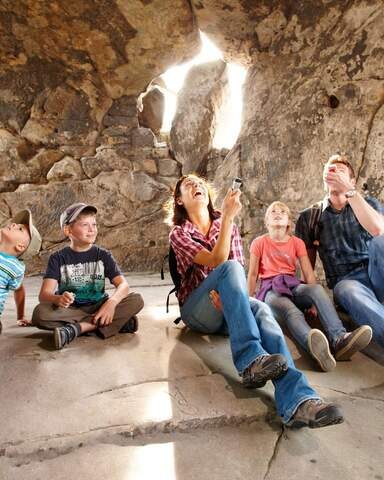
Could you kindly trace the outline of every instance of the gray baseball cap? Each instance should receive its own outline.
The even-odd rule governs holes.
[[[97,208],[92,205],[87,204],[83,203],[76,203],[67,207],[63,212],[60,217],[60,224],[61,228],[73,222],[84,209],[89,209],[93,211],[95,213],[97,213]]]
[[[11,220],[14,223],[27,225],[29,230],[30,236],[30,242],[27,248],[20,256],[20,258],[26,258],[31,257],[37,254],[41,247],[42,240],[40,235],[37,229],[33,224],[32,215],[30,210],[26,209],[18,212]]]

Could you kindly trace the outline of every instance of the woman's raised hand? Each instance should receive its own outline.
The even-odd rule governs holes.
[[[241,210],[242,206],[240,199],[241,192],[239,190],[235,190],[229,189],[229,190],[224,198],[222,206],[222,215],[232,221]]]

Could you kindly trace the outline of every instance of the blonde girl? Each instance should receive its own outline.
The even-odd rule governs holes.
[[[259,277],[261,282],[256,298],[266,302],[271,308],[276,317],[287,326],[291,334],[303,349],[310,353],[323,371],[329,371],[335,368],[337,360],[347,360],[356,352],[366,347],[371,338],[370,327],[364,325],[350,333],[347,333],[333,305],[323,287],[316,283],[316,279],[308,257],[304,242],[292,234],[292,217],[288,206],[277,200],[268,207],[265,216],[265,223],[268,233],[254,239],[250,248],[250,266],[248,276],[248,288],[250,296],[255,296],[256,290],[256,283]],[[321,330],[311,328],[306,321],[303,311],[315,307],[326,335]],[[304,282],[300,281],[296,276],[296,268],[299,263]]]

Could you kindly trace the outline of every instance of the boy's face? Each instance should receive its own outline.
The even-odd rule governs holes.
[[[71,240],[84,245],[90,245],[94,243],[96,239],[97,235],[97,226],[96,219],[95,215],[90,214],[86,214],[82,215],[80,214],[76,220],[70,224],[64,227],[64,232]]]
[[[24,252],[27,248],[29,244],[31,239],[28,227],[27,225],[14,223],[11,223],[6,226],[0,230],[1,234],[1,241],[4,241],[9,244],[14,248],[16,254],[19,255]]]

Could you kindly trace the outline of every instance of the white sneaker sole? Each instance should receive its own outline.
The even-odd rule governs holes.
[[[330,351],[328,341],[325,335],[320,330],[316,329],[312,329],[309,333],[308,338],[308,347],[311,354],[320,366],[322,370],[326,372],[331,371],[336,367],[336,361]]]

